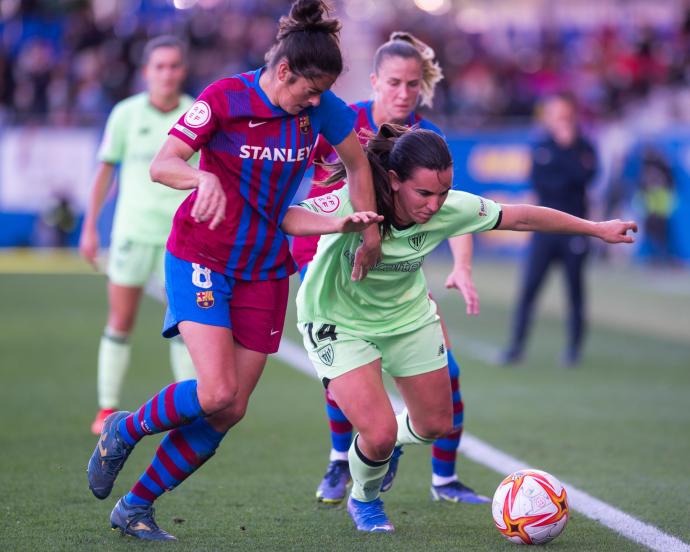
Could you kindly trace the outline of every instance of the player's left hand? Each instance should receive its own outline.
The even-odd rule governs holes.
[[[203,171],[199,171],[200,175],[197,190],[197,196],[192,207],[191,215],[197,223],[204,222],[210,218],[209,229],[214,230],[222,221],[225,217],[226,197],[218,178],[214,174]]]
[[[458,290],[462,295],[466,304],[466,314],[470,316],[473,315],[479,315],[480,309],[479,296],[474,284],[470,271],[465,269],[454,269],[448,276],[445,283],[445,287],[449,289],[454,288]]]
[[[342,218],[340,222],[338,232],[343,233],[360,232],[373,224],[379,223],[383,220],[383,216],[371,211],[367,211],[363,212],[356,212]]]
[[[638,228],[637,224],[633,221],[621,221],[620,219],[616,219],[597,223],[597,237],[609,243],[634,243],[634,239],[632,235],[627,235],[628,231],[637,232]]]

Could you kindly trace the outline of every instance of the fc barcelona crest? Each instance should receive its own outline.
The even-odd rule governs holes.
[[[196,292],[196,298],[197,306],[200,308],[206,309],[210,308],[214,306],[214,302],[213,291],[209,290],[210,291],[202,291]]]
[[[413,249],[417,251],[420,251],[425,242],[427,234],[426,232],[422,232],[409,237],[408,238],[408,242]]]
[[[307,134],[311,130],[311,126],[309,116],[305,114],[306,115],[300,115],[298,120],[299,124],[300,132],[303,134]]]
[[[334,360],[334,351],[330,343],[318,351],[318,355],[322,362],[327,365],[331,366]]]

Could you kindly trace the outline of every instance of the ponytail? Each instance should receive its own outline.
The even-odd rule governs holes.
[[[364,149],[372,171],[377,211],[385,219],[379,224],[384,237],[389,235],[395,219],[395,210],[394,193],[390,184],[389,171],[394,171],[400,181],[407,181],[418,167],[442,172],[452,166],[452,159],[446,141],[435,132],[417,127],[407,127],[390,123],[383,123],[376,135],[370,129],[362,129],[361,134],[368,140]],[[332,164],[322,164],[331,174],[322,184],[327,186],[345,179],[346,171],[342,160]]]

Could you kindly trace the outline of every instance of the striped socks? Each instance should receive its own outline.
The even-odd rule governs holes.
[[[122,438],[130,445],[135,445],[144,435],[160,433],[187,424],[205,415],[199,404],[196,380],[186,380],[171,384],[165,388],[137,410],[122,420],[118,426],[118,431]]]
[[[451,383],[453,407],[453,422],[454,432],[435,441],[432,446],[432,483],[437,486],[457,480],[456,467],[457,449],[460,443],[463,427],[463,405],[459,382],[460,368],[450,350],[448,350],[448,366]]]
[[[325,393],[326,399],[326,411],[329,422],[332,447],[330,461],[339,460],[347,460],[350,447],[352,440],[353,427],[328,391],[327,389]]]
[[[153,461],[127,495],[125,499],[129,504],[150,504],[166,491],[171,491],[195,471],[214,454],[225,434],[214,429],[205,418],[200,418],[189,424],[172,430],[164,437],[155,454]]]

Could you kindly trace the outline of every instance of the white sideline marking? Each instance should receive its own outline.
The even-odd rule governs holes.
[[[563,481],[568,493],[570,508],[622,535],[626,538],[658,552],[690,552],[690,545],[673,536],[666,533],[649,524],[643,522]],[[505,475],[526,467],[526,463],[505,453],[464,431],[460,450],[466,457],[499,473]],[[290,340],[284,338],[276,355],[279,359],[312,378],[317,377],[306,353],[302,347]],[[404,405],[398,397],[392,396],[391,401],[396,412],[400,412]]]

